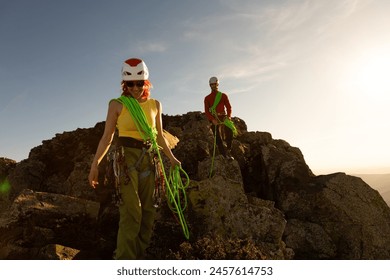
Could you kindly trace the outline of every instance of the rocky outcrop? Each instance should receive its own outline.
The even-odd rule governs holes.
[[[17,259],[44,259],[48,257],[62,259],[70,258],[68,254],[74,254],[70,257],[73,258],[81,249],[95,245],[96,220],[99,208],[99,204],[96,202],[84,200],[64,195],[55,194],[44,192],[35,192],[31,190],[24,189],[13,202],[11,208],[7,211],[7,215],[2,215],[0,219],[0,234],[3,238],[0,253],[0,258]],[[53,249],[57,250],[60,246],[60,253],[51,257],[50,253]]]
[[[159,210],[151,245],[145,257],[149,259],[379,259],[390,259],[390,210],[377,191],[372,189],[359,178],[340,173],[323,176],[315,176],[305,162],[304,157],[298,148],[290,146],[286,141],[273,139],[271,134],[266,132],[248,132],[244,120],[233,118],[239,134],[233,141],[232,153],[235,160],[229,161],[218,154],[212,162],[213,146],[213,136],[203,113],[191,112],[181,116],[163,116],[164,128],[180,140],[173,151],[192,180],[186,192],[188,204],[185,213],[190,233],[190,239],[186,240],[176,219],[165,202]],[[87,180],[90,163],[104,129],[104,123],[98,123],[95,127],[57,134],[54,138],[31,150],[29,158],[18,163],[12,162],[6,170],[0,160],[0,174],[11,188],[3,198],[9,206],[3,207],[0,224],[0,259],[110,259],[115,245],[118,214],[116,208],[111,204],[110,191],[101,185],[95,190],[89,188]],[[100,181],[103,182],[104,162],[100,168]]]
[[[390,221],[389,208],[377,191],[369,187],[362,179],[341,173],[316,177],[307,186],[303,185],[294,191],[288,191],[281,209],[289,219],[289,223],[286,229],[285,236],[286,243],[292,247],[300,258],[316,258],[320,256],[327,259],[389,259],[390,240],[386,236],[390,230]]]
[[[0,182],[3,182],[6,178],[10,172],[16,165],[16,161],[2,157],[0,157]]]

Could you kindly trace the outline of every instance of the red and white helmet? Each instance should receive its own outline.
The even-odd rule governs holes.
[[[147,67],[145,63],[141,59],[135,58],[130,58],[123,63],[122,72],[122,80],[125,81],[144,80],[148,80],[149,74],[148,68]]]

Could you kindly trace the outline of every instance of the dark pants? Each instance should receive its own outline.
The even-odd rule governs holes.
[[[212,125],[213,136],[214,134],[215,136],[215,129],[217,129],[216,134],[216,143],[218,147],[219,153],[223,155],[225,157],[228,150],[230,152],[232,146],[233,134],[232,130],[223,124],[218,124],[220,125]]]

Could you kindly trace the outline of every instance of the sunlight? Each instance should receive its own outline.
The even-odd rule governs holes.
[[[361,86],[361,88],[365,91],[375,92],[379,92],[383,94],[388,92],[390,88],[390,82],[389,78],[390,68],[390,59],[389,54],[385,56],[374,56],[368,61],[363,66],[358,73],[357,81]]]
[[[353,68],[349,70],[350,75],[349,80],[350,79],[349,83],[355,93],[360,93],[364,95],[368,95],[369,97],[382,99],[387,97],[390,92],[390,81],[389,77],[390,69],[390,54],[387,52],[377,50],[368,52],[357,59],[353,64]]]

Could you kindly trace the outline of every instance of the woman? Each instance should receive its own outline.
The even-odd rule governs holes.
[[[140,259],[148,245],[151,237],[155,213],[153,198],[155,186],[155,170],[152,164],[151,155],[145,151],[150,148],[145,141],[145,135],[139,129],[134,121],[134,117],[125,104],[118,99],[113,99],[109,105],[104,132],[99,144],[90,169],[89,180],[90,185],[95,188],[98,183],[98,166],[110,147],[117,127],[119,133],[118,142],[124,156],[119,183],[122,202],[119,208],[120,216],[115,259]],[[122,96],[136,99],[145,114],[148,125],[157,130],[157,142],[173,166],[181,164],[172,153],[163,135],[162,118],[162,110],[161,105],[157,100],[150,98],[150,90],[152,86],[148,79],[149,75],[147,65],[140,59],[132,58],[125,61],[122,68]]]

